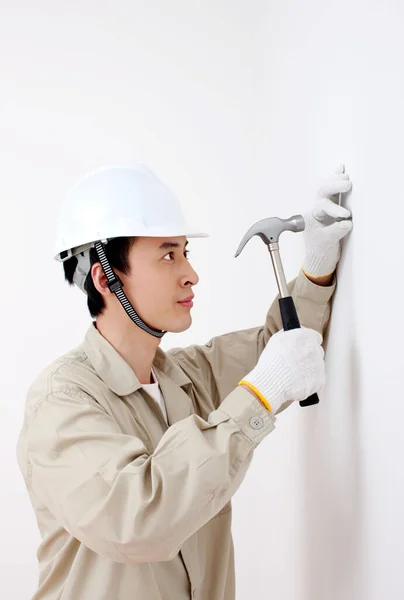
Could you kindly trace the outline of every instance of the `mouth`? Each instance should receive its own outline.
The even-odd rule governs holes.
[[[178,303],[184,307],[188,308],[192,308],[194,295],[192,295],[188,297],[178,302]]]

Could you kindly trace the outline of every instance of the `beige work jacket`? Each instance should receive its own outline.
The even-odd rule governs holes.
[[[159,406],[142,388],[132,369],[92,324],[82,344],[57,360],[38,377],[28,392],[24,421],[18,443],[18,458],[43,541],[38,549],[39,581],[33,600],[235,600],[234,558],[231,531],[231,499],[243,480],[257,446],[274,428],[275,417],[245,389],[237,387],[238,381],[254,367],[269,337],[282,328],[277,300],[268,312],[264,326],[218,336],[206,344],[157,352],[153,366],[166,403],[169,424],[168,428]],[[330,316],[330,300],[335,286],[317,287],[301,272],[291,287],[302,325],[324,332]]]

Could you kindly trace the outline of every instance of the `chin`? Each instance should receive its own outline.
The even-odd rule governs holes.
[[[173,321],[165,327],[163,329],[169,332],[174,333],[181,333],[189,329],[192,323],[192,319],[190,318],[187,320],[178,321]]]

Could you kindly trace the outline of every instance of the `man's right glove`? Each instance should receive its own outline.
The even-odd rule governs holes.
[[[301,401],[320,390],[325,382],[325,374],[324,351],[321,345],[322,341],[322,336],[312,329],[302,328],[286,331],[281,330],[270,338],[253,370],[240,381],[238,385],[245,385],[252,390],[269,410],[275,414],[284,403],[289,401]]]

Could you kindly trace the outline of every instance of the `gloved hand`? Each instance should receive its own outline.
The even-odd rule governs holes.
[[[282,330],[271,337],[263,351],[254,369],[241,380],[239,385],[245,385],[251,389],[266,407],[274,414],[286,401],[300,401],[319,391],[325,383],[325,375],[324,352],[322,346],[322,336],[312,329],[302,328],[286,331]]]
[[[304,215],[306,226],[304,232],[304,236],[306,252],[303,269],[306,275],[315,278],[331,275],[335,270],[341,255],[341,249],[340,240],[352,230],[352,221],[335,221],[338,217],[346,219],[352,215],[348,209],[338,205],[338,194],[347,192],[351,189],[352,185],[348,175],[344,173],[345,167],[341,165],[332,176],[327,179],[321,187],[318,194],[318,199],[311,213]],[[336,195],[336,203],[330,198]]]

